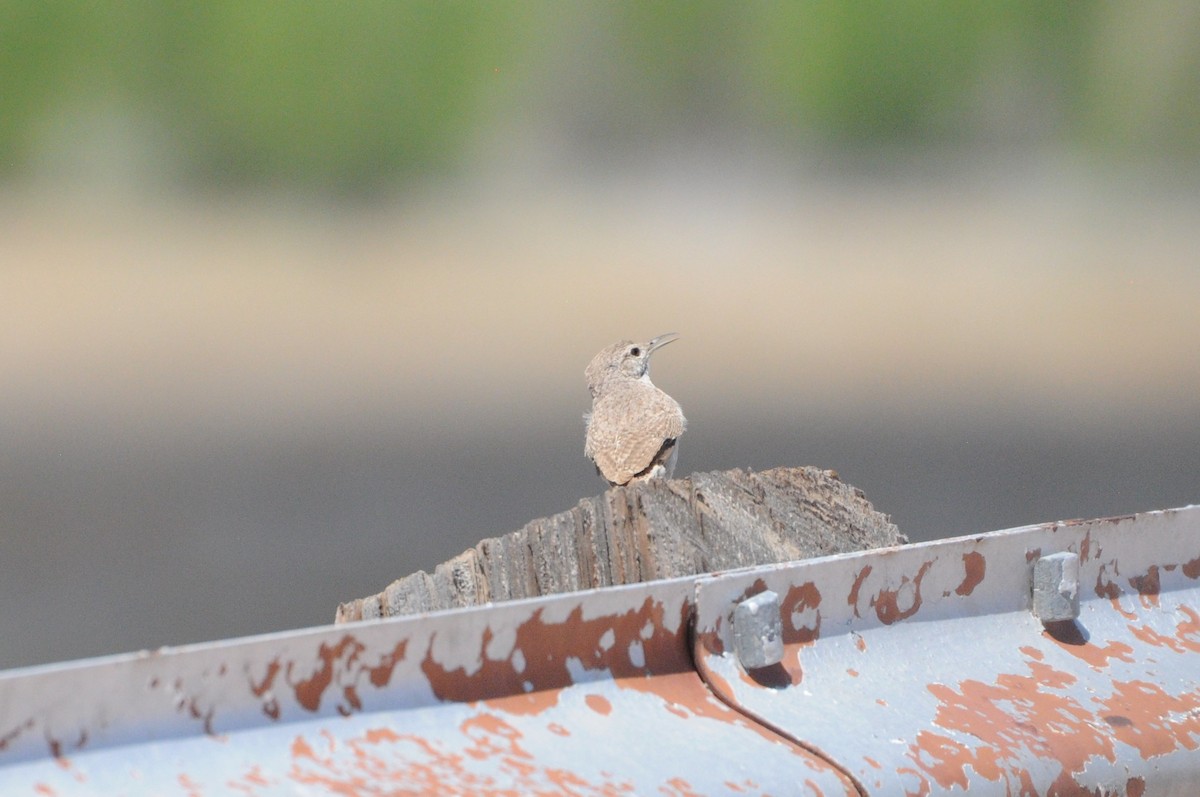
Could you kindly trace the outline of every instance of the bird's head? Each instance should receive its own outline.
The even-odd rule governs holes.
[[[648,373],[650,357],[654,351],[679,337],[678,333],[666,333],[643,343],[624,340],[613,344],[600,351],[592,360],[584,371],[589,389],[593,397],[600,393],[604,385],[615,379],[638,380]]]

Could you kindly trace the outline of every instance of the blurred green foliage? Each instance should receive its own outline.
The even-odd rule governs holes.
[[[174,175],[193,182],[275,183],[358,190],[453,168],[473,141],[505,122],[562,129],[620,150],[711,129],[745,133],[775,146],[930,147],[957,145],[1104,147],[1120,156],[1196,156],[1200,146],[1200,6],[1180,1],[1119,4],[908,0],[813,3],[641,2],[562,4],[551,2],[477,2],[169,0],[0,0],[0,176],[21,176],[76,150],[124,146],[131,161],[159,158]]]

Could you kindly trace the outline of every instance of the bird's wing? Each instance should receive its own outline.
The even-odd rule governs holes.
[[[675,439],[684,431],[686,422],[678,404],[666,394],[656,388],[651,391],[624,392],[604,397],[594,405],[585,443],[585,453],[594,460],[603,477],[613,484],[626,484],[637,474],[651,466],[667,440]]]

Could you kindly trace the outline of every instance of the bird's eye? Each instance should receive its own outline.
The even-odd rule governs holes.
[[[641,351],[640,348],[636,346],[630,349],[630,354],[635,357],[640,356]]]

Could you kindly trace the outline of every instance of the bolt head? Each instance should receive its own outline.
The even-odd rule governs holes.
[[[1032,587],[1032,611],[1043,623],[1060,622],[1074,620],[1079,616],[1079,556],[1070,551],[1042,557],[1035,562]]]
[[[742,601],[733,610],[732,621],[734,652],[743,668],[747,670],[759,669],[780,663],[784,655],[780,598],[774,591],[766,590]]]

